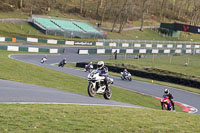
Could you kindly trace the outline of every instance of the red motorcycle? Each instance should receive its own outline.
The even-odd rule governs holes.
[[[162,108],[162,110],[167,110],[171,111],[172,109],[172,105],[170,100],[169,97],[165,97],[160,100]]]

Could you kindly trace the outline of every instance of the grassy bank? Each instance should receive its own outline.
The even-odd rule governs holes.
[[[86,39],[68,38],[60,36],[46,35],[40,32],[34,28],[29,24],[25,22],[21,23],[10,23],[0,22],[0,35],[3,36],[11,37],[20,36],[36,37],[39,38],[46,38],[62,40],[67,40],[86,41],[98,41],[95,39]],[[190,39],[193,39],[193,41],[200,41],[199,35],[192,34],[178,38],[168,37],[164,37],[160,35],[156,32],[150,29],[147,29],[142,32],[138,30],[126,31],[122,31],[119,35],[119,33],[107,31],[107,38],[110,39],[116,39],[135,40],[157,40],[170,41],[168,40],[175,41],[190,41]],[[186,34],[188,33],[183,33]]]
[[[13,53],[15,52],[12,52],[0,51],[0,79],[3,79],[17,81],[46,87],[58,89],[66,91],[88,95],[87,92],[87,87],[88,83],[87,80],[78,77],[63,73],[50,69],[45,68],[30,64],[21,62],[14,60],[8,58],[8,55]],[[113,95],[112,100],[138,105],[152,108],[156,109],[160,109],[160,105],[159,100],[153,99],[152,97],[136,93],[130,91],[115,87],[112,87]],[[181,107],[177,106],[177,111],[181,111]],[[102,99],[102,96],[98,96],[101,97]]]
[[[178,133],[187,132],[200,132],[200,120],[199,122],[200,116],[198,115],[189,114],[174,112],[170,112],[154,110],[127,108],[116,107],[94,106],[66,105],[24,105],[14,104],[10,105],[4,104],[0,104],[0,132],[21,132],[19,133],[27,132],[48,132],[52,133],[57,132],[143,132],[147,133],[154,132],[174,132]]]

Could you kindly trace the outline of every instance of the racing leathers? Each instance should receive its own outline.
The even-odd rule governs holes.
[[[105,77],[104,81],[106,86],[106,89],[108,89],[108,82],[109,78],[108,69],[106,66],[101,67],[103,68],[99,68],[97,69],[100,76],[104,76]]]
[[[169,97],[169,101],[170,100],[172,105],[172,109],[175,110],[174,104],[173,97],[171,93],[167,93],[169,94],[164,94],[163,97],[166,98],[164,97]],[[162,105],[162,107],[163,107],[163,106]]]

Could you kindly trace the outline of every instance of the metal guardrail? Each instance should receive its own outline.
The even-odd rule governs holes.
[[[161,41],[157,40],[159,41],[153,40],[127,40],[113,39],[98,39],[99,42],[110,42],[125,43],[138,43],[153,44],[200,44],[200,42],[192,41]]]

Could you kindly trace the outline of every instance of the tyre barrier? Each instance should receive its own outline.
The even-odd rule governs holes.
[[[135,76],[149,79],[172,83],[185,86],[196,88],[200,89],[200,82],[199,82],[195,80],[188,79],[177,77],[172,76],[164,75],[153,73],[137,70],[127,69],[131,74]],[[107,66],[109,71],[118,73],[122,72],[124,68],[113,66],[105,65]],[[83,68],[89,63],[84,62],[80,62],[82,63],[76,63],[76,67],[80,67]],[[97,66],[98,65],[94,64],[94,68],[97,68]]]

